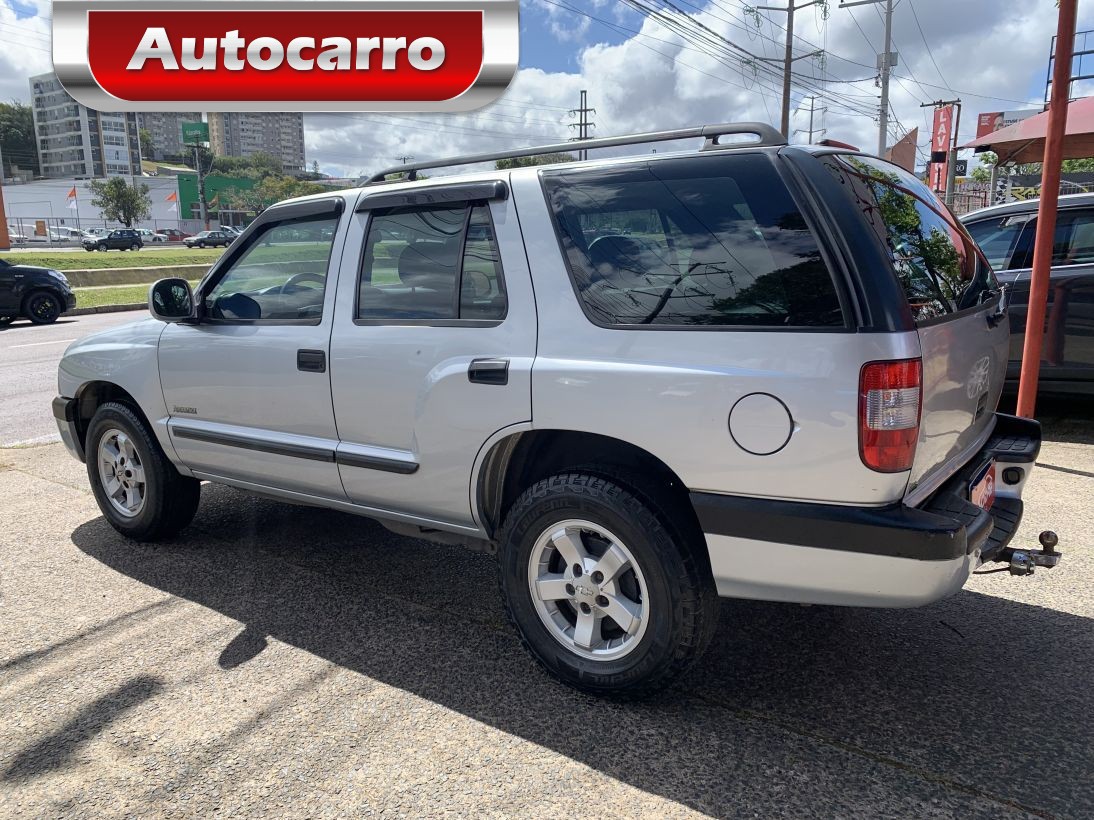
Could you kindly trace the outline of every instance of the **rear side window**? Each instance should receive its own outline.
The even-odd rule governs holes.
[[[835,286],[816,241],[766,154],[745,154],[660,161],[597,173],[545,172],[542,178],[577,294],[589,318],[600,325],[830,327],[845,325]]]
[[[1094,211],[1086,210],[1067,210],[1059,214],[1055,230],[1052,264],[1056,266],[1065,265],[1090,264],[1094,261]]]
[[[993,269],[998,271],[1024,267],[1026,253],[1030,244],[1034,217],[1028,213],[983,219],[965,225],[967,229],[982,251]]]
[[[358,320],[397,321],[501,321],[506,316],[507,304],[499,251],[488,206],[484,204],[461,204],[452,206],[403,207],[376,212],[371,217],[360,278],[357,316]]]
[[[978,305],[998,287],[990,267],[980,255],[970,237],[948,210],[922,182],[898,167],[872,157],[857,155],[838,155],[827,160],[828,166],[849,187],[865,219],[886,248],[915,320],[924,322]]]

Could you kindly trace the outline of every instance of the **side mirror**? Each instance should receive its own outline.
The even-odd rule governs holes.
[[[190,320],[194,315],[194,298],[189,282],[181,278],[168,278],[159,280],[150,286],[148,301],[151,315],[158,320],[172,323]]]

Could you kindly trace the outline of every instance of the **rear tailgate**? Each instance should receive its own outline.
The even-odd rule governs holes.
[[[838,158],[867,224],[885,250],[903,292],[920,341],[922,360],[922,396],[919,437],[909,477],[906,501],[916,503],[963,466],[988,439],[1007,370],[1009,329],[1002,312],[1003,295],[991,268],[962,225],[922,182],[898,167],[869,156],[843,154]]]
[[[918,328],[923,358],[923,392],[919,440],[910,476],[908,492],[917,496],[930,491],[956,471],[982,446],[991,432],[995,410],[1005,377],[1008,355],[1009,330],[1006,322],[991,318],[998,309],[995,301],[981,309],[960,314]]]

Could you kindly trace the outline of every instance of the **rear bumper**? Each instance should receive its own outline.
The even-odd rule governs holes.
[[[77,425],[78,403],[76,399],[61,397],[56,397],[52,402],[52,409],[62,441],[67,449],[74,457],[83,462],[85,457]]]
[[[692,492],[692,502],[706,537],[710,560],[720,595],[813,603],[872,606],[915,606],[930,602],[958,590],[978,564],[995,557],[1010,542],[1022,518],[1021,490],[1040,449],[1041,434],[1038,422],[997,414],[995,429],[987,444],[923,504],[916,508],[898,504],[877,508],[867,508],[748,498]],[[1000,478],[993,508],[986,512],[968,501],[969,481],[993,458]],[[1014,467],[1011,484],[1001,480],[1006,469]]]

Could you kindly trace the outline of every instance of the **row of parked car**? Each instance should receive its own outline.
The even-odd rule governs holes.
[[[228,225],[216,230],[203,231],[193,235],[185,233],[177,229],[167,229],[162,232],[153,232],[147,229],[130,229],[98,230],[91,232],[85,232],[81,239],[82,244],[86,251],[128,250],[137,251],[149,243],[181,242],[188,247],[226,247],[243,232]]]

